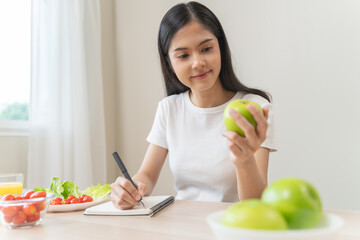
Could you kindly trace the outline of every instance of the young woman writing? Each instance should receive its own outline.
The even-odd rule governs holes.
[[[158,47],[165,84],[168,96],[159,103],[152,129],[147,138],[149,146],[140,169],[133,178],[138,190],[125,178],[119,177],[112,185],[111,199],[114,205],[122,209],[129,209],[139,204],[140,196],[150,195],[156,183],[167,155],[169,155],[169,165],[174,176],[177,199],[186,199],[206,201],[221,201],[232,202],[249,198],[259,198],[267,183],[269,152],[274,149],[271,104],[268,94],[260,90],[247,87],[240,83],[233,70],[230,51],[222,26],[216,16],[205,6],[196,2],[192,2],[185,4],[179,4],[173,7],[166,13],[161,22],[158,37]],[[245,139],[234,132],[225,130],[223,119],[223,112],[227,103],[236,99],[248,99],[256,102],[264,109],[264,116],[253,106],[248,106],[257,123],[256,131],[251,125],[241,114],[232,111],[231,116],[240,127],[245,131]]]

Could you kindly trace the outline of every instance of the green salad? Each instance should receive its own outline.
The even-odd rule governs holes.
[[[73,182],[67,180],[61,181],[57,177],[53,177],[51,181],[50,186],[49,188],[38,187],[33,189],[35,191],[45,191],[51,193],[53,193],[56,197],[64,199],[68,199],[68,196],[72,195],[77,198],[78,198],[83,194],[90,196],[95,200],[102,200],[104,199],[110,194],[111,190],[111,184],[105,184],[103,185],[99,184],[96,186],[91,186],[83,190],[83,191],[79,189],[77,185]]]

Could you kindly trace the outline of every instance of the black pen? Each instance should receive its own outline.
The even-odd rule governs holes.
[[[113,156],[117,163],[121,171],[125,178],[131,182],[133,186],[137,189],[137,187],[133,181],[126,168],[117,152],[115,152],[114,151]],[[142,197],[141,197],[139,201],[145,209],[145,206],[143,202]]]

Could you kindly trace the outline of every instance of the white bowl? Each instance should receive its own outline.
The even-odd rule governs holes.
[[[219,211],[211,214],[207,217],[207,221],[216,237],[217,240],[282,240],[286,239],[293,240],[309,240],[324,239],[329,240],[335,237],[337,233],[343,225],[344,223],[343,219],[336,215],[332,214],[325,213],[323,218],[317,226],[311,229],[301,230],[286,230],[282,231],[260,230],[245,229],[226,226],[222,224],[222,218],[225,212],[226,211]]]

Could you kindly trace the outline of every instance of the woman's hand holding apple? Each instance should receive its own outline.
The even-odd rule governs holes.
[[[229,115],[234,121],[243,131],[246,137],[242,137],[236,132],[227,130],[223,132],[223,136],[225,136],[229,141],[229,148],[231,152],[230,156],[231,160],[236,164],[234,165],[240,165],[254,159],[254,153],[259,149],[266,138],[266,133],[268,126],[267,122],[268,114],[268,109],[264,108],[262,114],[259,109],[250,103],[246,108],[253,117],[256,122],[256,128],[240,113],[232,109],[229,110]]]
[[[134,182],[137,186],[138,190],[134,187],[130,181],[123,177],[118,177],[116,181],[111,185],[111,195],[110,195],[112,202],[114,206],[123,210],[128,209],[130,209],[141,204],[138,202],[144,194],[145,192],[146,186],[144,183],[134,180]]]

